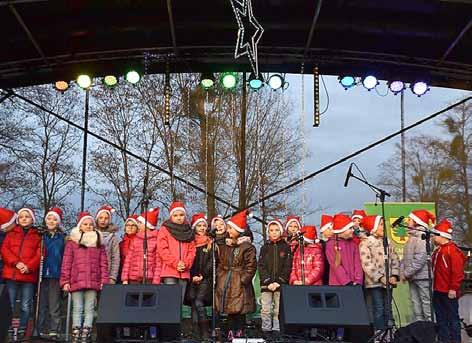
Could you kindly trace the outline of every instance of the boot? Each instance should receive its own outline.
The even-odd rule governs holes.
[[[207,320],[200,320],[198,324],[200,331],[201,340],[208,341],[210,337],[209,328],[209,321]]]
[[[200,331],[199,322],[192,322],[192,329],[191,338],[195,339],[199,341],[201,339],[201,335]]]
[[[81,335],[81,338],[80,343],[89,343],[91,342],[92,334],[92,328],[90,327],[83,327]]]
[[[78,343],[80,342],[81,332],[81,328],[79,327],[74,327],[72,328],[71,337],[71,342],[74,343]]]

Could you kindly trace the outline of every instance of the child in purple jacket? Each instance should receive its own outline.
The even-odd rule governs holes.
[[[109,282],[108,266],[107,257],[104,245],[101,244],[101,233],[96,230],[94,218],[87,212],[81,212],[77,225],[71,232],[67,243],[65,249],[61,271],[60,284],[64,291],[72,293],[72,301],[73,305],[72,316],[72,342],[75,343],[80,341],[84,343],[91,341],[91,337],[94,313],[94,309],[97,297],[97,293],[102,289],[103,285]]]

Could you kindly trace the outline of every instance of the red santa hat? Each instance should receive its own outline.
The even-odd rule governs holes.
[[[422,209],[418,210],[414,210],[409,214],[409,218],[410,218],[417,224],[425,228],[429,228],[430,226],[430,221],[434,226],[435,220],[435,216],[430,212],[426,210]]]
[[[246,231],[247,227],[247,216],[251,217],[252,216],[249,211],[249,210],[246,209],[233,215],[228,221],[227,224],[240,233],[244,233]]]
[[[146,227],[152,230],[156,229],[158,221],[159,213],[159,208],[152,208],[147,211],[148,212],[143,212],[137,219],[138,222],[146,225]]]
[[[21,212],[25,211],[29,213],[32,218],[33,224],[37,223],[36,222],[35,214],[34,213],[32,209],[28,208],[24,207],[26,208],[21,208],[21,209],[17,211],[18,216],[19,216]]]
[[[281,236],[282,235],[284,230],[282,222],[278,219],[274,219],[270,221],[267,224],[266,229],[266,233],[268,237],[269,235],[269,228],[271,225],[275,225],[279,228],[280,232]]]
[[[129,222],[130,222],[135,225],[138,225],[138,218],[139,216],[135,214],[131,214],[133,215],[128,216],[126,220],[125,221],[125,225]]]
[[[453,230],[452,228],[452,224],[449,220],[445,219],[442,219],[432,230],[432,231],[447,239],[452,240],[452,234]]]
[[[212,219],[210,224],[211,228],[214,228],[215,224],[216,226],[216,221],[221,220],[226,227],[226,222],[224,220],[223,216],[218,214],[219,215],[214,216]]]
[[[319,239],[317,237],[317,233],[316,226],[312,225],[307,225],[302,228],[302,229],[304,241],[308,243],[309,244],[319,243]]]
[[[58,207],[53,207],[47,212],[45,218],[51,215],[54,217],[55,217],[59,224],[62,222],[63,218],[63,211]]]
[[[339,213],[341,214],[336,214],[333,219],[333,233],[338,234],[339,234],[353,227],[354,224],[349,216]]]
[[[12,210],[11,210],[4,208],[0,208],[0,230],[5,231],[10,225],[14,224],[17,218],[17,214]]]
[[[333,217],[329,215],[322,214],[321,216],[320,231],[321,233],[328,229],[333,227]]]
[[[173,201],[169,209],[169,216],[172,216],[173,213],[177,211],[183,211],[185,215],[186,214],[186,210],[184,205],[183,202],[177,201]]]
[[[78,216],[77,227],[78,228],[80,229],[80,227],[85,220],[87,219],[91,219],[93,223],[94,227],[95,225],[95,221],[93,217],[88,211],[83,211],[85,212],[80,212]]]
[[[207,218],[203,212],[199,212],[201,213],[194,214],[192,217],[191,222],[191,226],[193,230],[199,223],[203,222],[207,224],[208,226]]]
[[[365,211],[361,209],[362,210],[354,210],[352,214],[351,219],[353,220],[357,218],[362,220],[366,215],[367,215]]]
[[[363,229],[373,234],[376,232],[382,219],[382,216],[376,215],[371,215],[363,217],[362,221],[362,225]]]
[[[298,226],[299,228],[298,230],[299,232],[302,227],[301,221],[299,216],[291,215],[289,217],[288,215],[285,226],[285,231],[289,230],[288,229],[288,227],[291,223],[295,222]]]
[[[95,218],[97,218],[103,213],[107,213],[110,219],[111,219],[112,215],[115,211],[116,210],[109,205],[104,205],[100,207],[97,212]]]

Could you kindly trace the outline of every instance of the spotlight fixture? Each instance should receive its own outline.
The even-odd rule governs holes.
[[[268,81],[268,85],[269,85],[271,89],[276,90],[284,87],[285,83],[285,81],[281,74],[274,74],[272,75],[271,75]]]
[[[395,95],[402,92],[405,88],[405,84],[403,81],[399,80],[393,80],[395,81],[390,81],[388,84],[388,86],[391,92]]]
[[[233,72],[226,72],[221,75],[221,83],[225,89],[230,90],[236,87],[238,80],[237,73]]]
[[[314,106],[313,123],[313,127],[319,127],[320,125],[320,105],[319,101],[320,97],[319,90],[319,70],[318,65],[315,65],[314,70],[313,68],[314,84]]]
[[[127,81],[132,84],[136,84],[140,81],[141,77],[139,73],[135,70],[131,70],[129,71],[128,71],[125,77],[126,81]]]
[[[116,76],[112,75],[108,75],[103,78],[103,83],[108,87],[113,87],[118,84],[118,80]]]
[[[66,81],[60,80],[55,82],[55,88],[57,91],[64,92],[69,88],[69,83]]]
[[[77,79],[77,83],[81,88],[85,89],[89,88],[92,84],[92,81],[90,76],[86,74],[80,74]]]
[[[356,81],[355,77],[348,75],[344,75],[346,76],[340,76],[338,79],[342,87],[346,90],[356,85],[357,84]]]
[[[256,77],[254,73],[251,73],[249,79],[248,83],[250,88],[253,90],[257,90],[256,91],[262,88],[264,84],[264,80],[261,74],[259,73],[260,74]]]
[[[413,93],[419,97],[423,95],[428,91],[430,90],[430,89],[427,83],[423,81],[416,81],[410,85],[410,87]]]
[[[201,86],[206,90],[214,86],[215,81],[215,77],[213,73],[202,73],[200,83]]]
[[[372,75],[367,75],[369,76],[364,77],[362,81],[363,86],[369,91],[375,88],[379,83],[376,77]]]

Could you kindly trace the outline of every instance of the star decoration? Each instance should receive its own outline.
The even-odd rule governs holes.
[[[257,46],[261,38],[264,31],[263,27],[259,23],[253,14],[252,4],[251,0],[230,0],[237,22],[239,30],[238,31],[237,41],[235,51],[235,57],[236,59],[242,56],[247,55],[253,71],[257,77],[259,74],[258,65]]]

